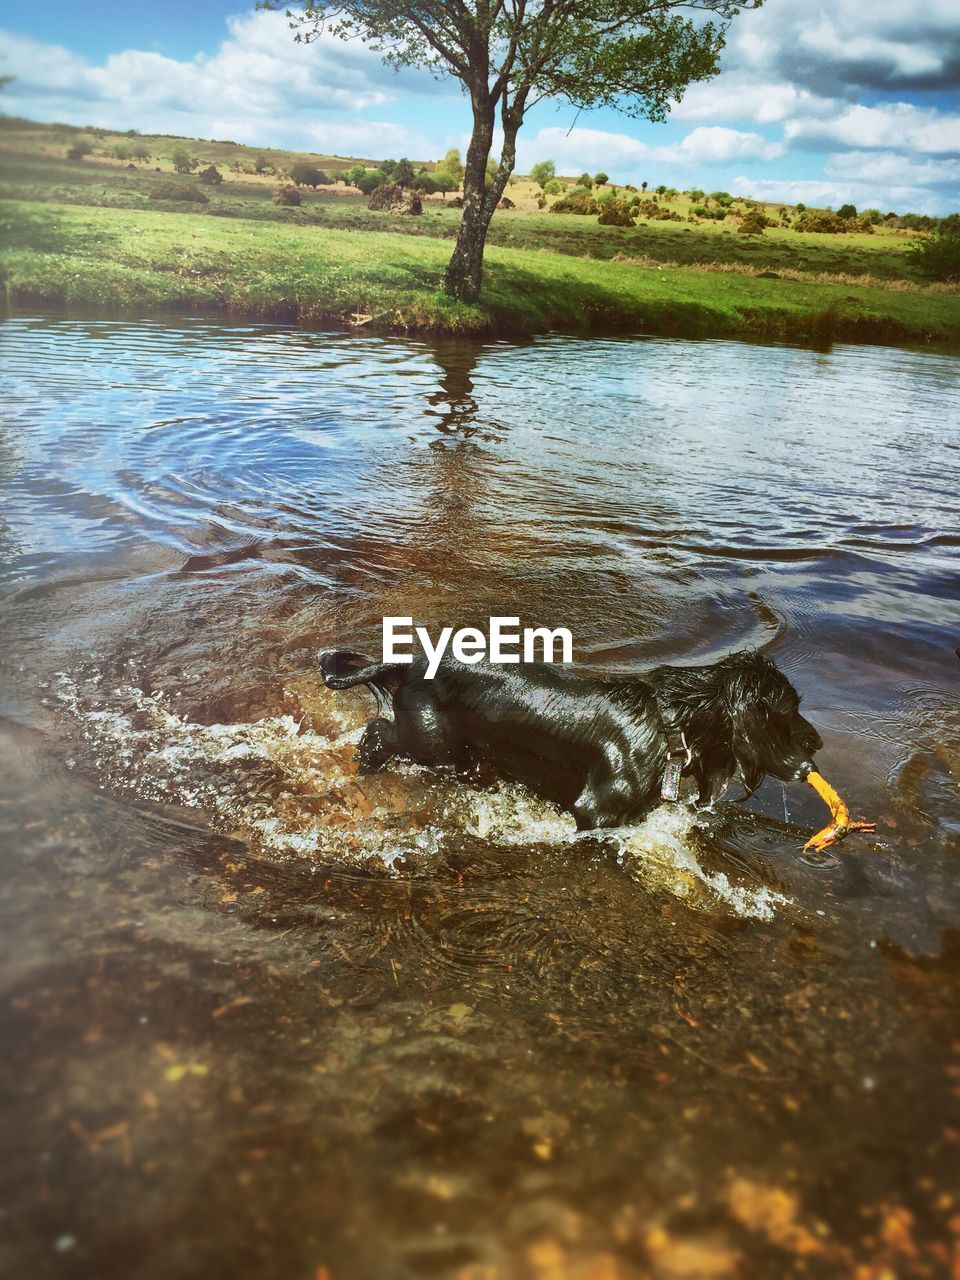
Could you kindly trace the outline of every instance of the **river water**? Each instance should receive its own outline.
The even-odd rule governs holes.
[[[721,342],[545,337],[528,344],[440,344],[253,325],[15,316],[0,322],[4,414],[0,435],[0,859],[3,1063],[0,1272],[12,1276],[514,1279],[820,1275],[947,1275],[960,1224],[960,881],[958,877],[960,361],[940,354],[847,346],[827,352]],[[879,833],[849,838],[833,870],[806,867],[798,848],[827,815],[809,788],[767,782],[746,806],[724,803],[708,816],[661,808],[636,830],[576,839],[570,818],[492,776],[468,783],[403,765],[359,779],[350,757],[373,700],[320,686],[314,651],[339,645],[377,653],[383,614],[458,627],[498,614],[572,630],[576,664],[626,673],[762,645],[797,686],[825,744],[819,767]]]

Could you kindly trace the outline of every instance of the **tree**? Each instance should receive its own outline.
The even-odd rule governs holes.
[[[197,165],[197,160],[189,154],[186,148],[182,146],[178,146],[171,152],[170,159],[172,164],[176,172],[185,174],[191,172]]]
[[[140,141],[130,145],[129,150],[131,157],[136,160],[145,162],[149,161],[151,153],[148,145],[144,142]]]
[[[264,7],[289,9],[298,40],[310,42],[327,30],[344,39],[361,38],[393,66],[418,66],[459,79],[469,99],[474,123],[465,163],[463,211],[454,251],[445,273],[444,287],[452,297],[471,302],[479,295],[487,230],[516,162],[517,135],[529,110],[543,98],[563,99],[576,108],[613,107],[635,116],[661,122],[689,84],[710,78],[717,70],[726,28],[738,11],[758,8],[763,0],[260,0]],[[504,138],[494,178],[484,182],[497,122]]]
[[[347,172],[347,178],[350,184],[356,186],[363,177],[366,171],[364,166],[358,164],[350,168]]]
[[[92,145],[87,139],[79,139],[71,145],[67,151],[66,158],[72,160],[82,160],[84,156],[89,154],[94,150]]]
[[[609,180],[609,175],[602,171],[595,174],[593,180],[595,185],[599,187],[607,184]]]
[[[441,192],[445,198],[449,191],[454,190],[459,186],[459,182],[452,172],[442,167],[437,169],[430,175],[434,189]]]
[[[404,157],[397,161],[392,177],[395,183],[404,189],[413,185],[415,176],[413,166],[411,162],[408,158]]]
[[[837,216],[845,220],[851,219],[857,216],[857,211],[855,206],[850,203],[846,203],[841,206],[837,212]]]
[[[445,154],[441,163],[438,167],[447,172],[453,175],[457,186],[462,179],[464,171],[464,167],[459,149],[455,148],[451,148]]]
[[[547,183],[555,179],[556,173],[555,163],[551,160],[543,160],[531,166],[530,175],[531,180],[539,185],[542,189],[546,188]]]

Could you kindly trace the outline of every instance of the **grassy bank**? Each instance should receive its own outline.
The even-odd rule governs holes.
[[[389,231],[353,231],[149,210],[124,210],[9,201],[0,206],[4,284],[8,303],[223,312],[236,317],[357,324],[376,329],[457,334],[527,334],[553,328],[576,332],[641,330],[675,335],[765,337],[804,341],[852,340],[954,344],[960,341],[960,297],[950,293],[822,283],[679,266],[671,268],[566,256],[538,249],[489,248],[483,305],[465,308],[438,291],[450,244],[434,237],[397,235]]]
[[[519,178],[509,189],[518,209],[497,213],[491,228],[482,304],[470,308],[452,302],[439,289],[460,216],[439,196],[427,201],[421,218],[369,211],[359,193],[343,184],[303,193],[300,207],[283,209],[272,202],[276,176],[228,172],[218,186],[204,189],[207,205],[152,199],[158,171],[169,177],[169,140],[154,140],[150,167],[128,165],[103,155],[70,162],[52,129],[4,129],[0,149],[0,266],[8,304],[219,312],[238,317],[355,325],[385,331],[521,336],[549,329],[583,332],[641,331],[694,336],[760,337],[818,343],[840,340],[960,346],[960,290],[923,282],[905,251],[913,235],[883,226],[874,234],[813,235],[776,225],[761,236],[740,236],[736,222],[641,221],[633,228],[600,227],[595,219],[538,211],[534,186]],[[241,157],[250,149],[226,143],[202,145]],[[686,198],[681,193],[670,206],[683,214]],[[196,175],[177,178],[183,186],[198,186]]]

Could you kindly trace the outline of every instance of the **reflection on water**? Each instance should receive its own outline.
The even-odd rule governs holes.
[[[945,1274],[954,1240],[958,1047],[958,706],[957,361],[946,356],[859,348],[826,353],[725,343],[545,338],[524,346],[420,343],[258,326],[23,318],[0,324],[6,407],[0,430],[0,672],[4,1129],[4,1274],[89,1276],[579,1277]],[[716,657],[739,644],[769,645],[825,738],[821,768],[879,827],[879,836],[844,846],[840,868],[818,873],[797,860],[800,842],[824,817],[814,796],[768,782],[752,803],[695,816],[662,808],[637,829],[577,838],[566,815],[489,775],[465,782],[403,765],[360,779],[351,750],[371,707],[363,692],[332,696],[316,679],[313,652],[337,643],[377,651],[380,618],[389,612],[438,628],[505,614],[573,630],[577,662],[623,671]]]

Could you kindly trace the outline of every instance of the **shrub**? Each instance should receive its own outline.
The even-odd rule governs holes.
[[[577,185],[588,191],[592,189],[593,184],[593,180],[590,174],[584,171],[577,180]]]
[[[357,180],[356,185],[363,194],[369,195],[380,186],[386,184],[388,180],[386,173],[380,169],[373,171],[367,171]]]
[[[290,173],[291,181],[297,186],[308,186],[314,189],[320,185],[326,185],[329,180],[327,174],[310,162],[298,161],[292,167]]]
[[[253,160],[253,172],[259,176],[272,171],[272,167],[264,156],[258,153]]]
[[[597,186],[601,186],[606,185],[609,181],[609,175],[602,171],[595,174],[593,178],[594,184]]]
[[[728,193],[724,191],[717,191],[710,194],[710,198],[714,200],[717,205],[724,208],[729,208],[733,201],[733,197]]]
[[[91,153],[93,149],[92,145],[86,140],[77,140],[67,151],[66,158],[70,160],[82,160],[83,157]]]
[[[183,184],[173,180],[156,183],[149,191],[149,199],[193,202],[205,204],[210,203],[207,195],[196,187]]]
[[[758,208],[751,208],[740,218],[739,233],[746,235],[762,235],[769,222],[765,215]]]
[[[870,218],[864,215],[861,215],[848,221],[846,229],[863,234],[874,234],[874,226]]]
[[[372,192],[368,204],[368,209],[375,211],[384,211],[416,216],[422,214],[422,202],[418,194],[414,191],[405,192],[399,184],[388,182],[380,185]]]
[[[561,183],[554,178],[546,182],[545,186],[543,188],[544,193],[552,195],[559,195],[564,189]]]
[[[547,204],[547,200],[545,195],[541,192],[537,197],[537,205],[540,210],[544,209]]]
[[[223,179],[222,175],[219,170],[215,166],[211,164],[199,173],[199,181],[207,185],[218,185],[222,183]]]
[[[351,185],[357,186],[364,175],[366,171],[363,165],[355,165],[347,171],[347,177]]]
[[[916,242],[907,249],[913,264],[920,273],[930,278],[941,281],[960,281],[960,226],[945,218],[941,223],[941,229],[936,236]]]
[[[726,210],[721,208],[715,209],[709,209],[702,205],[697,205],[693,207],[692,212],[696,217],[720,221],[725,219],[727,215]]]
[[[795,210],[797,214],[802,214],[806,211],[806,207],[804,203],[798,202],[795,206]]]
[[[131,155],[130,147],[125,143],[116,143],[112,149],[112,156],[119,160],[129,160]]]
[[[879,225],[883,220],[883,216],[880,210],[875,208],[871,208],[863,211],[860,216],[868,220],[873,225]]]
[[[551,212],[584,215],[595,215],[598,211],[598,206],[590,192],[582,189],[576,189],[568,195],[563,196],[551,205]]]
[[[621,199],[609,198],[601,202],[598,224],[605,225],[633,227],[635,223],[630,202]]]
[[[836,214],[826,210],[812,210],[804,213],[796,225],[798,231],[826,234],[836,234],[841,233],[849,229],[845,221]]]
[[[857,217],[857,212],[856,207],[850,203],[841,204],[841,206],[837,212],[837,216],[845,221]]]
[[[697,188],[689,190],[688,194],[691,200],[695,202],[699,202],[703,200],[705,196],[705,192],[701,189],[695,189]]]
[[[297,187],[291,183],[285,183],[277,186],[273,194],[273,204],[280,206],[299,206],[301,203],[301,194]]]

